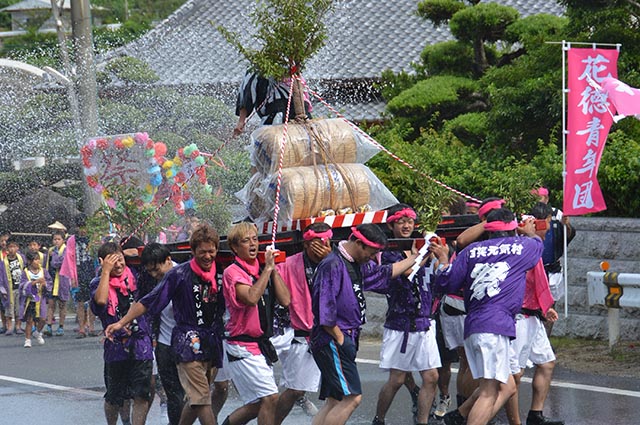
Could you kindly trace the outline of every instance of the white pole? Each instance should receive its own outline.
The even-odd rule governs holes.
[[[566,86],[566,53],[571,47],[571,43],[563,41],[562,42],[562,120],[563,130],[562,135],[563,157],[563,169],[562,173],[563,183],[563,199],[567,192],[566,187],[566,143],[568,131],[567,130],[567,121],[566,123],[567,108],[566,103],[568,90]],[[567,240],[566,227],[563,222],[563,258],[564,262],[563,267],[564,293],[564,312],[565,320],[568,316],[568,282],[567,263]]]

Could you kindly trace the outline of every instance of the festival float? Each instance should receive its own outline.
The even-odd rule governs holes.
[[[286,6],[273,0],[252,12],[253,24],[268,31],[258,31],[257,50],[241,44],[239,34],[232,33],[221,26],[217,28],[227,41],[238,49],[249,62],[253,71],[289,91],[282,124],[261,126],[250,134],[250,160],[253,173],[237,196],[246,208],[246,217],[257,225],[262,250],[269,246],[290,255],[302,249],[301,230],[312,223],[322,221],[332,226],[335,241],[348,238],[352,227],[365,223],[379,224],[386,229],[386,208],[398,203],[397,199],[364,163],[382,151],[426,178],[468,199],[477,200],[453,189],[423,173],[391,152],[342,115],[306,83],[301,76],[307,62],[324,44],[327,30],[322,23],[323,16],[331,9],[331,0],[318,0],[313,2],[298,1]],[[204,155],[193,144],[183,148],[171,156],[162,142],[153,142],[145,132],[91,139],[81,151],[88,184],[104,198],[108,222],[115,222],[109,210],[121,211],[131,207],[140,222],[126,238],[141,235],[161,214],[165,219],[172,214],[157,213],[168,204],[173,207],[173,217],[180,218],[188,210],[196,208],[194,192],[199,191],[209,197],[215,196],[207,180],[206,168],[216,163],[217,152]],[[478,220],[476,216],[446,217],[435,231],[440,237],[451,238]],[[305,95],[327,107],[335,117],[310,119],[305,110]],[[126,193],[125,174],[129,184],[146,190],[133,205],[120,203],[118,197]],[[172,257],[178,261],[189,253],[188,240],[172,243]],[[223,236],[218,257],[222,263],[233,259]],[[392,240],[387,249],[410,249],[411,240]],[[416,233],[415,238],[424,246],[424,235]],[[256,111],[248,111],[247,123]],[[278,260],[283,261],[286,255],[279,255]]]

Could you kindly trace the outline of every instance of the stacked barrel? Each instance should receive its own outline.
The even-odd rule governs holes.
[[[378,152],[378,148],[364,138],[345,121],[340,119],[307,120],[304,124],[288,123],[286,142],[282,165],[282,176],[280,192],[278,221],[283,222],[318,216],[370,211],[386,208],[398,201],[364,163]],[[278,170],[284,131],[284,125],[262,126],[251,134],[251,161],[255,172],[243,189],[238,193],[238,197],[245,202],[250,216],[255,222],[273,221]]]

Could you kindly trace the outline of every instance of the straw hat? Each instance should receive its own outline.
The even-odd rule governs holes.
[[[61,230],[66,231],[67,229],[63,224],[58,221],[55,221],[54,223],[47,226],[49,228],[55,230]]]

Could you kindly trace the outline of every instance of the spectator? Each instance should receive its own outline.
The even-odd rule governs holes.
[[[49,337],[53,335],[52,325],[54,318],[56,306],[59,308],[59,318],[58,327],[55,333],[56,336],[64,336],[64,327],[66,316],[66,303],[70,296],[70,287],[68,279],[60,275],[60,271],[65,255],[66,248],[65,239],[65,232],[62,230],[54,230],[52,237],[52,242],[53,246],[48,250],[46,257],[45,269],[49,272],[53,280],[53,284],[51,292],[47,294],[47,324],[43,334]]]
[[[78,334],[75,338],[84,338],[88,336],[96,336],[100,334],[94,331],[95,317],[92,311],[89,307],[89,302],[91,298],[90,289],[90,283],[96,275],[96,269],[94,260],[90,252],[90,244],[91,242],[86,229],[86,215],[80,214],[74,218],[77,229],[77,233],[69,237],[66,244],[67,246],[64,259],[60,271],[60,275],[69,279],[72,290],[76,304],[76,309],[78,325]]]
[[[2,262],[4,273],[0,273],[0,293],[2,296],[5,313],[5,326],[7,329],[5,335],[9,336],[15,334],[20,335],[25,334],[21,327],[21,318],[22,314],[19,311],[19,286],[23,271],[26,265],[26,260],[19,251],[19,245],[16,239],[9,238],[6,243],[6,253]],[[12,327],[12,321],[15,317],[15,331]]]
[[[25,339],[24,348],[31,348],[32,344],[31,337],[33,336],[39,345],[43,345],[45,342],[41,333],[44,326],[47,309],[46,300],[46,294],[50,292],[52,288],[52,280],[48,271],[41,266],[41,259],[38,251],[30,250],[26,254],[27,265],[22,274],[20,282],[20,311],[21,319],[25,321]],[[35,331],[31,330],[35,325]]]

